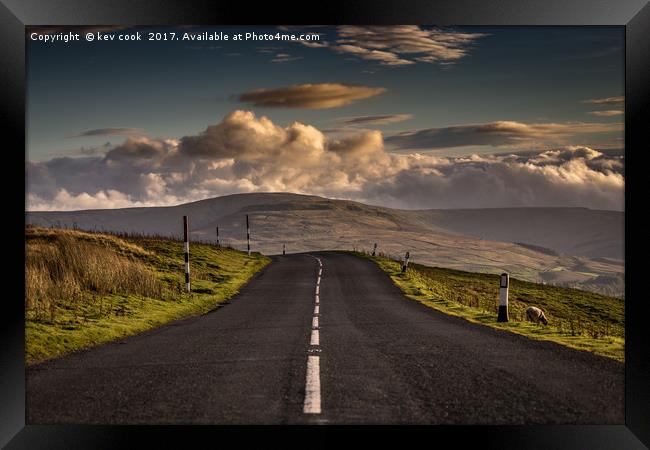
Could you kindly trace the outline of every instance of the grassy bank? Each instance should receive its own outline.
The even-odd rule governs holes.
[[[28,227],[26,233],[25,279],[26,283],[26,363],[31,364],[154,328],[172,320],[209,311],[230,298],[254,275],[270,262],[270,258],[254,253],[250,256],[243,252],[207,244],[191,243],[191,256],[192,294],[184,293],[184,255],[182,242],[159,238],[135,237],[119,237],[107,234],[77,231]]]
[[[472,322],[524,335],[530,338],[552,341],[573,348],[587,351],[624,362],[624,300],[574,289],[527,282],[511,278],[509,292],[509,323],[496,323],[499,289],[499,276],[410,264],[407,272],[402,274],[400,262],[381,257],[373,257],[363,253],[354,253],[359,256],[371,259],[390,276],[393,281],[408,297],[447,314],[461,317]],[[549,321],[549,326],[533,324],[525,320],[525,311],[528,306],[537,306],[543,309]]]

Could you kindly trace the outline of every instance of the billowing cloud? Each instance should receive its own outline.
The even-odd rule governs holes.
[[[362,125],[382,125],[396,123],[405,121],[413,118],[413,114],[393,114],[391,115],[381,115],[363,116],[344,118],[340,120],[341,124],[349,126]]]
[[[258,89],[246,92],[239,96],[239,100],[257,106],[295,108],[324,109],[345,106],[355,101],[372,97],[387,91],[384,88],[335,83],[318,83],[316,84],[302,84],[270,89]]]
[[[599,117],[610,117],[614,116],[623,115],[625,111],[621,110],[603,110],[599,111],[591,111],[587,114]]]
[[[400,208],[442,208],[532,206],[576,206],[622,210],[624,202],[624,157],[622,152],[610,151],[606,153],[582,146],[567,147],[522,153],[458,157],[441,157],[420,153],[398,154],[385,151],[382,133],[375,130],[359,130],[334,138],[307,124],[295,122],[285,127],[279,126],[266,117],[256,117],[252,112],[239,110],[233,112],[200,134],[176,139],[154,139],[146,137],[130,137],[104,154],[73,158],[67,157],[28,163],[27,172],[28,191],[27,208],[31,210],[56,210],[137,206],[170,205],[239,192],[291,192],[347,199]]]
[[[486,146],[500,146],[521,144],[527,142],[550,142],[560,143],[569,137],[587,134],[623,131],[623,123],[588,123],[582,122],[529,124],[513,121],[498,121],[489,123],[462,125],[439,128],[433,128],[404,132],[389,137],[385,140],[396,149],[430,149],[485,145]]]
[[[604,105],[622,105],[624,102],[624,96],[615,96],[613,97],[602,98],[596,99],[589,99],[581,102],[587,104]]]
[[[329,46],[332,50],[342,53],[350,54],[363,59],[377,62],[387,66],[401,66],[414,64],[418,62],[431,63],[448,62],[458,60],[466,56],[472,44],[479,39],[488,35],[481,33],[463,33],[435,28],[431,29],[425,29],[415,25],[385,26],[357,26],[347,25],[338,27],[338,38],[335,45]]]
[[[121,136],[136,135],[140,135],[144,134],[143,130],[138,128],[101,128],[99,129],[94,129],[85,131],[71,137],[81,137],[104,136],[114,135]]]

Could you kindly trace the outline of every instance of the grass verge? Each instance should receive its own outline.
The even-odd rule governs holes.
[[[183,242],[165,239],[140,237],[121,237],[99,233],[29,227],[26,231],[26,363],[30,365],[154,328],[173,320],[208,312],[231,298],[257,273],[271,261],[258,253],[251,254],[208,244],[191,243],[192,294],[184,293],[184,261]]]
[[[552,341],[574,349],[583,350],[624,362],[624,300],[574,289],[527,282],[511,278],[509,293],[509,322],[503,323],[495,322],[498,305],[499,276],[411,264],[406,273],[401,273],[401,263],[381,256],[373,257],[364,253],[350,252],[360,257],[370,259],[386,272],[407,297],[446,314],[460,317],[471,322],[523,335],[532,339]],[[549,321],[548,326],[534,324],[525,320],[525,309],[529,306],[537,306],[543,309]]]

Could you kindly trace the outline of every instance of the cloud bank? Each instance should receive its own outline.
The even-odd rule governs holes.
[[[121,136],[136,135],[140,135],[144,134],[143,130],[138,128],[103,128],[99,129],[94,129],[85,131],[76,135],[71,137],[86,137],[107,136],[116,135]]]
[[[393,114],[391,115],[382,115],[362,116],[346,118],[340,120],[340,123],[347,126],[366,125],[382,125],[396,123],[405,121],[413,118],[413,114]]]
[[[338,39],[331,49],[338,52],[350,54],[365,60],[375,61],[382,65],[389,66],[401,66],[414,64],[418,62],[433,63],[453,62],[462,58],[467,55],[471,45],[488,34],[480,33],[464,33],[438,29],[423,29],[416,25],[386,26],[346,26],[338,26]]]
[[[614,96],[616,97],[611,97],[595,99],[589,99],[581,102],[585,104],[606,105],[620,105],[624,104],[624,96]]]
[[[28,210],[60,210],[159,205],[170,205],[238,192],[292,192],[355,200],[399,208],[455,208],[529,206],[579,206],[604,209],[623,209],[624,161],[622,154],[604,153],[585,147],[569,147],[523,154],[457,157],[439,157],[417,153],[399,154],[386,152],[380,131],[360,130],[338,138],[329,137],[315,127],[297,121],[283,128],[266,117],[257,117],[251,112],[238,109],[197,135],[165,140],[132,136],[105,154],[73,158],[63,157],[41,162],[28,162]]]
[[[319,83],[317,84],[302,84],[270,89],[263,88],[245,92],[239,96],[239,100],[246,103],[250,103],[256,106],[270,107],[325,109],[339,107],[347,105],[355,101],[372,97],[387,91],[383,88],[335,83]]]
[[[603,110],[599,111],[592,111],[587,114],[599,117],[610,117],[624,114],[624,110]]]
[[[569,137],[594,133],[623,132],[623,123],[588,123],[582,122],[529,124],[513,121],[497,121],[483,124],[474,124],[437,128],[433,128],[404,132],[388,137],[385,141],[397,149],[431,149],[446,148],[476,145],[499,146],[514,145],[538,141],[546,143],[550,141],[560,144]]]

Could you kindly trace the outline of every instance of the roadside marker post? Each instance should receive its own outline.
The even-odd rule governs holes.
[[[250,247],[250,236],[249,217],[247,213],[246,218],[247,236],[247,252],[250,257],[251,252]]]
[[[219,228],[217,225],[216,230],[216,243],[217,247],[220,247],[219,230]]]
[[[377,243],[374,243],[373,251],[372,252],[372,256],[374,257],[376,255]]]
[[[184,243],[185,269],[185,280],[186,290],[189,294],[191,292],[190,283],[190,277],[189,254],[189,243],[188,220],[188,216],[183,216]]]
[[[508,303],[509,281],[509,275],[506,273],[502,273],[500,277],[500,290],[499,305],[497,322],[508,322]]]
[[[283,244],[283,253],[281,254],[286,255],[286,244]]]
[[[410,252],[408,250],[405,255],[404,262],[402,268],[402,273],[406,272],[407,268],[408,268],[408,264],[410,256]]]

